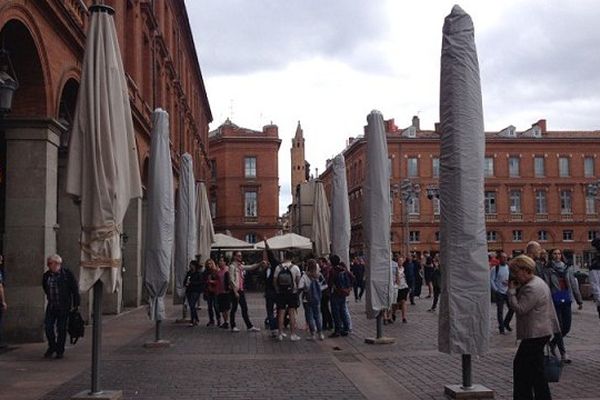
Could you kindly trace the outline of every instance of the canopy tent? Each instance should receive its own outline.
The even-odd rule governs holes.
[[[331,214],[331,231],[332,245],[331,247],[332,253],[338,255],[342,261],[349,265],[349,255],[351,235],[351,226],[346,172],[345,159],[342,153],[334,158],[332,167],[333,171],[332,193]]]
[[[489,268],[487,261],[487,245],[484,208],[484,170],[485,140],[479,68],[472,19],[458,6],[454,6],[444,23],[441,59],[440,106],[441,137],[440,142],[440,253],[442,269],[442,288],[440,302],[438,341],[438,350],[447,353],[483,355],[488,350],[490,320],[489,316],[490,302]]]
[[[311,239],[314,244],[314,250],[315,256],[322,257],[330,255],[330,224],[331,220],[329,207],[324,187],[322,181],[319,180],[315,182],[314,205],[312,219],[312,235]]]
[[[160,108],[154,111],[153,118],[153,130],[151,140],[148,175],[146,234],[144,253],[144,285],[149,295],[150,319],[159,321],[165,319],[165,311],[164,298],[168,285],[172,259],[174,239],[175,214],[172,165],[169,141],[169,126],[168,113]]]
[[[196,183],[196,208],[197,230],[197,247],[196,254],[200,257],[199,262],[203,265],[210,257],[211,247],[215,240],[215,236],[207,193],[205,184],[202,182]]]
[[[222,233],[216,233],[214,236],[214,241],[211,247],[212,250],[227,250],[231,251],[236,250],[254,250],[254,245],[245,241],[238,239],[226,234]]]
[[[312,244],[310,239],[299,235],[294,233],[288,233],[283,235],[272,237],[267,240],[268,245],[271,250],[312,250]],[[264,240],[256,244],[256,249],[264,249],[265,245]]]

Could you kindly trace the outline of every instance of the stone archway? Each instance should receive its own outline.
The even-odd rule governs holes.
[[[3,167],[5,173],[4,194],[0,200],[4,216],[1,226],[6,267],[10,270],[10,281],[6,288],[7,296],[11,303],[11,310],[6,319],[6,338],[18,341],[43,341],[44,294],[40,283],[46,256],[56,252],[57,192],[57,163],[59,139],[62,130],[60,125],[48,115],[49,96],[47,91],[46,72],[33,35],[25,23],[12,18],[0,28],[0,38],[9,52],[20,86],[14,96],[11,114],[0,123],[2,135],[1,140],[5,155]]]

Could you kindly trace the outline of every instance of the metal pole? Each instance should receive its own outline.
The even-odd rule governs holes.
[[[101,280],[97,280],[93,287],[93,321],[92,344],[92,366],[91,389],[91,395],[96,395],[101,393],[99,386],[100,355],[101,343],[102,306],[102,300],[103,284]]]
[[[471,354],[462,354],[462,389],[472,389],[472,379],[471,358]]]
[[[382,337],[383,337],[383,310],[382,312],[381,310],[376,319],[376,338],[379,339]]]

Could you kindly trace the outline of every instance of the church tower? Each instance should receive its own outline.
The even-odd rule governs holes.
[[[300,122],[299,120],[294,138],[292,139],[291,158],[291,165],[292,169],[291,174],[291,193],[293,199],[294,197],[297,186],[306,181],[306,175],[305,154],[303,133]]]

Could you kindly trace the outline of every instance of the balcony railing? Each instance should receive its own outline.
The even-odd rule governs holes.
[[[535,216],[535,221],[548,221],[548,214],[546,213],[537,213]]]
[[[572,221],[573,219],[573,214],[571,213],[561,213],[561,221]]]
[[[510,216],[510,220],[513,221],[522,221],[523,219],[523,214],[521,213],[511,213]]]
[[[495,213],[486,213],[485,218],[486,221],[493,221],[497,220],[497,214]]]

